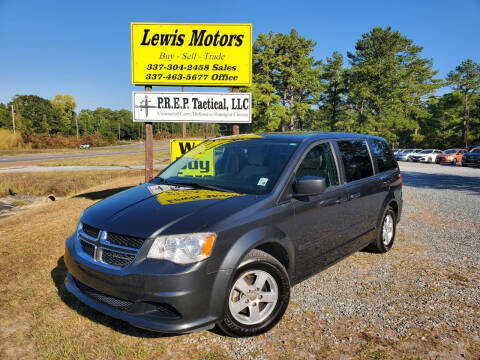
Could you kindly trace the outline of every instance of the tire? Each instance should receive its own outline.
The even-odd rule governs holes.
[[[461,166],[463,167],[467,167],[467,165],[462,162]]]
[[[236,271],[231,285],[228,291],[223,320],[217,324],[221,331],[232,337],[242,337],[255,336],[267,332],[279,322],[288,306],[290,295],[290,283],[288,275],[282,264],[272,256],[260,250],[252,250],[245,257]],[[262,282],[258,288],[254,285],[257,280]],[[261,301],[266,299],[270,301]]]
[[[370,244],[368,248],[373,252],[382,253],[388,252],[392,247],[395,239],[396,231],[396,217],[395,212],[391,206],[387,206],[383,214],[382,218],[375,241]],[[384,237],[384,229],[385,227],[389,228],[391,233],[388,238],[388,242]],[[387,220],[391,224],[386,226],[386,220],[388,216],[391,220]]]

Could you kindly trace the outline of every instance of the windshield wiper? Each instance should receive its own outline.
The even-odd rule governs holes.
[[[212,190],[217,191],[226,192],[230,192],[230,190],[225,189],[212,185],[205,184],[201,183],[193,182],[176,182],[173,184],[178,185],[185,185]]]

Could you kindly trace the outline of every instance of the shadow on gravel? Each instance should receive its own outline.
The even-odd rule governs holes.
[[[446,174],[430,174],[422,172],[402,171],[403,178],[403,182],[406,186],[410,186],[420,188],[441,189],[448,189],[472,193],[475,195],[480,195],[480,170],[477,178],[476,177]]]
[[[145,338],[157,338],[179,336],[181,335],[167,334],[150,331],[134,327],[123,321],[109,317],[88,307],[74,297],[65,287],[64,282],[67,272],[64,261],[63,256],[58,259],[57,265],[51,272],[51,277],[55,286],[56,286],[58,295],[67,306],[75,311],[80,315],[86,317],[92,321],[99,323],[123,334],[136,337]]]
[[[131,188],[131,186],[127,186],[129,187],[122,187],[104,190],[100,191],[83,193],[75,196],[73,197],[80,198],[78,197],[86,198],[92,200],[101,200],[120,192]]]

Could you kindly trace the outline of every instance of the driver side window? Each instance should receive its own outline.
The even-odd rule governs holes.
[[[325,178],[327,186],[334,186],[339,184],[338,174],[331,146],[329,143],[323,143],[316,146],[307,153],[296,172],[296,180],[300,180],[303,176],[313,176]]]

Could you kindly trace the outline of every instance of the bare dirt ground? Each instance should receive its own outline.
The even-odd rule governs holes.
[[[64,241],[73,232],[81,212],[84,208],[115,191],[139,183],[133,180],[114,179],[110,183],[89,190],[83,194],[46,204],[0,220],[0,358],[95,359],[342,359],[480,359],[480,218],[476,215],[480,208],[480,169],[466,169],[423,164],[403,164],[405,205],[394,248],[387,255],[359,252],[293,288],[290,306],[280,324],[267,334],[248,339],[232,339],[212,331],[175,336],[167,336],[138,329],[89,309],[69,294],[63,284],[66,271],[63,261]]]

